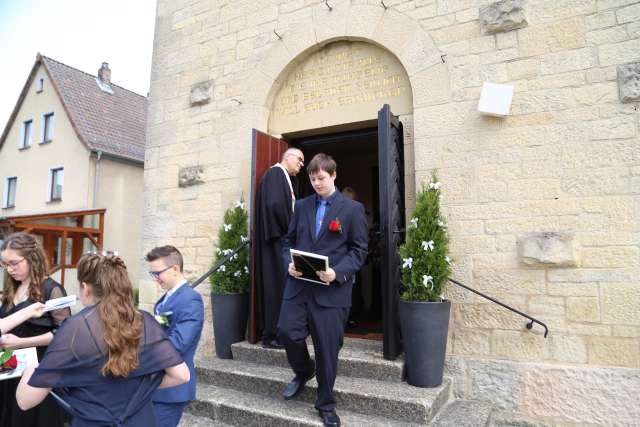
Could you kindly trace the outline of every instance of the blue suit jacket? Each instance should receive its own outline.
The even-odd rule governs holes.
[[[188,285],[184,284],[170,297],[162,311],[174,313],[169,318],[170,324],[165,329],[169,339],[189,367],[190,375],[190,381],[185,384],[155,391],[152,400],[156,402],[187,402],[195,399],[196,393],[196,378],[194,364],[194,356],[201,335],[204,318],[203,302],[200,294]],[[166,298],[166,294],[154,305],[154,310]]]
[[[326,211],[321,229],[316,239],[315,234],[316,194],[297,201],[287,234],[283,239],[283,260],[287,270],[291,259],[289,249],[293,248],[328,256],[330,266],[336,273],[336,279],[328,286],[300,280],[288,275],[283,298],[292,299],[306,287],[312,287],[314,298],[318,305],[326,307],[350,307],[352,286],[355,280],[355,275],[363,265],[367,255],[368,245],[368,227],[363,205],[344,196],[336,189],[336,196]],[[333,232],[328,230],[328,226],[332,220],[339,220],[343,232]]]

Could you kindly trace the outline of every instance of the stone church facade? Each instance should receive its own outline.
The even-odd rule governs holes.
[[[144,185],[143,250],[168,242],[182,249],[188,277],[197,277],[210,267],[224,210],[250,192],[253,129],[278,136],[320,129],[343,129],[351,124],[375,120],[382,104],[389,104],[404,126],[404,166],[407,215],[411,215],[416,190],[437,168],[444,196],[442,203],[449,224],[455,278],[545,322],[551,331],[546,339],[539,326],[526,329],[527,320],[452,285],[446,291],[453,304],[447,364],[459,397],[490,400],[529,419],[552,423],[611,425],[634,425],[640,417],[640,136],[640,3],[628,0],[411,0],[158,0],[148,121]],[[509,116],[492,117],[479,113],[478,104],[484,82],[514,86]],[[149,307],[159,295],[152,281],[140,278],[142,304]],[[211,354],[211,328],[208,324],[200,351]],[[208,302],[207,285],[199,287]]]

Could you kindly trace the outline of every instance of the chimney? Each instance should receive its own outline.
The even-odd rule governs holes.
[[[101,82],[107,85],[110,85],[111,69],[110,71],[109,65],[107,62],[103,62],[101,67],[98,71],[98,77]]]

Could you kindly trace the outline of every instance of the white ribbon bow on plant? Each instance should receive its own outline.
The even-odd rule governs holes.
[[[441,183],[439,182],[437,182],[433,183],[433,182],[429,184],[429,189],[432,189],[437,190],[441,187]]]
[[[410,221],[412,226],[415,228],[419,227],[418,226],[418,218],[412,218]]]
[[[239,208],[244,209],[245,205],[244,205],[243,201],[237,201],[236,203],[235,201],[234,208]]]
[[[223,224],[224,231],[229,231],[232,227],[232,225],[230,224]]]
[[[423,275],[423,285],[428,289],[433,289],[434,285],[433,282],[433,277],[429,275]]]
[[[434,241],[432,240],[428,241],[422,241],[422,247],[424,251],[433,250],[434,248]]]
[[[413,258],[409,257],[410,258],[403,258],[403,264],[402,268],[407,268],[411,269],[412,267]]]

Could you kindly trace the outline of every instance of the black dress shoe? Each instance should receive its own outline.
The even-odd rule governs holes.
[[[276,340],[274,339],[266,342],[264,341],[262,342],[262,346],[263,348],[276,349],[281,349],[285,348]]]
[[[325,426],[335,427],[341,425],[339,417],[335,411],[336,410],[330,411],[324,411],[318,410],[319,415],[322,419],[324,427]]]
[[[296,375],[293,380],[289,383],[285,387],[282,394],[285,400],[293,399],[302,389],[307,382],[315,376],[315,372],[312,372],[309,376],[301,377]]]

